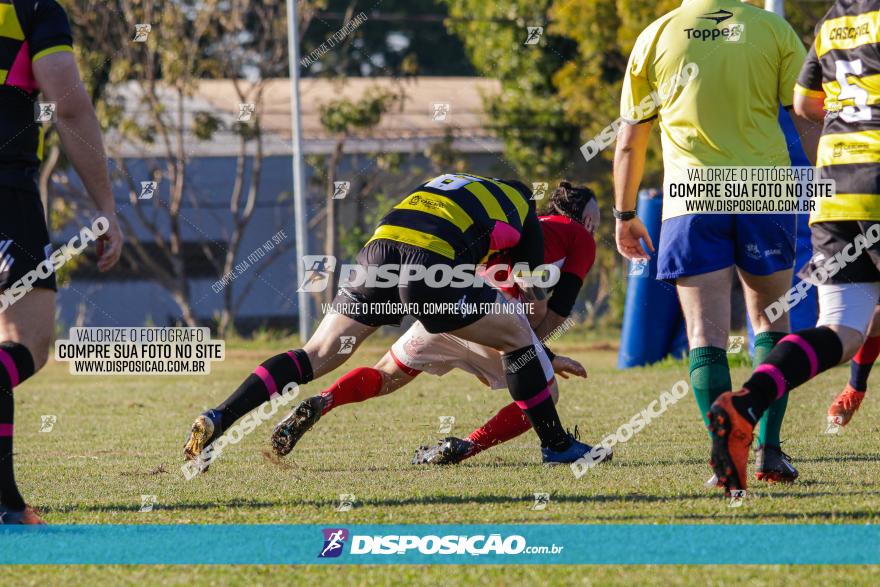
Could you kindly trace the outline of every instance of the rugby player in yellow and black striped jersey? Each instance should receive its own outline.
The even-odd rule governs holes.
[[[53,121],[64,151],[99,212],[110,224],[98,248],[98,270],[109,271],[119,260],[124,240],[118,224],[99,123],[82,81],[72,51],[72,35],[66,13],[56,0],[0,0],[0,206],[0,293],[15,301],[0,308],[0,525],[43,523],[34,510],[27,506],[16,485],[13,469],[14,388],[38,372],[46,362],[54,330],[56,284],[54,270],[44,271],[53,249],[36,180],[42,155],[43,131]],[[40,117],[35,113],[41,93]]]
[[[443,174],[417,187],[386,214],[356,259],[367,275],[370,268],[383,268],[381,279],[341,288],[334,301],[335,312],[328,313],[304,348],[281,353],[262,363],[226,401],[196,418],[184,449],[185,458],[205,466],[203,451],[233,423],[291,383],[304,384],[341,366],[364,340],[383,325],[399,325],[406,314],[418,318],[429,333],[445,333],[501,351],[509,391],[516,404],[525,412],[541,442],[544,463],[571,463],[588,455],[593,448],[579,441],[562,427],[550,392],[553,371],[545,349],[534,335],[532,324],[539,324],[548,307],[540,286],[526,287],[522,292],[533,299],[535,311],[528,317],[522,312],[493,312],[493,303],[508,304],[498,290],[480,281],[466,284],[458,276],[475,276],[478,265],[497,252],[506,252],[512,266],[523,263],[533,272],[544,263],[544,239],[531,191],[519,181],[486,178],[470,174]],[[272,440],[276,453],[284,456],[321,416],[321,408],[304,401],[293,414],[276,427]],[[438,278],[455,270],[455,282],[437,283]],[[417,278],[411,270],[422,270],[426,274]],[[340,340],[349,342],[342,353]]]
[[[838,0],[816,27],[815,39],[795,87],[794,109],[797,114],[824,124],[817,157],[821,177],[836,180],[836,196],[820,202],[810,218],[814,256],[798,275],[818,286],[820,314],[816,327],[785,336],[758,367],[740,392],[722,394],[709,410],[713,433],[712,467],[728,489],[745,489],[746,462],[754,424],[771,403],[826,370],[853,357],[865,340],[880,293],[880,56],[880,0]],[[797,303],[800,296],[788,292],[786,302]]]
[[[835,180],[837,197],[820,201],[810,220],[811,224],[834,220],[880,220],[880,56],[877,31],[880,26],[880,1],[848,1],[836,3],[816,28],[816,36],[795,87],[797,105],[811,118],[824,124],[818,151],[817,163],[822,178]]]
[[[821,177],[835,180],[838,197],[819,202],[819,206],[810,219],[814,223],[837,220],[870,220],[880,218],[880,97],[880,55],[878,49],[877,29],[880,24],[880,2],[836,3],[816,28],[816,38],[796,87],[798,105],[816,120],[825,124],[818,154]],[[864,398],[869,374],[880,352],[880,306],[876,306],[864,344],[852,359],[850,380],[828,409],[829,424],[835,427],[847,425]]]

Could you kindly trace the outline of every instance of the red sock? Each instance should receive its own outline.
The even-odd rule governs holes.
[[[468,438],[474,445],[474,449],[469,453],[468,458],[488,448],[507,441],[520,435],[531,428],[531,424],[521,408],[512,402],[504,407],[494,416],[482,426],[471,433]]]
[[[354,369],[341,377],[329,388],[320,393],[326,399],[323,414],[338,406],[350,403],[360,402],[377,396],[383,387],[383,377],[381,372],[375,369],[362,367]]]
[[[853,360],[862,365],[866,365],[873,364],[880,355],[880,336],[874,336],[872,337],[867,337],[863,344],[859,349],[853,359]]]

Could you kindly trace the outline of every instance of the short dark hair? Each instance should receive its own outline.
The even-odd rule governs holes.
[[[579,222],[583,219],[584,212],[586,207],[589,202],[596,199],[595,193],[588,186],[573,186],[568,180],[562,180],[554,190],[549,199],[547,206],[541,213],[545,215],[550,214],[557,214],[562,215]]]

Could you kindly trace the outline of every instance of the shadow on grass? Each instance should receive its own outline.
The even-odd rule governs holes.
[[[750,512],[740,509],[727,515],[717,513],[697,514],[627,514],[608,516],[589,516],[590,521],[667,520],[708,520],[716,518],[757,519],[857,519],[880,518],[880,511],[786,513],[778,512]],[[398,499],[358,499],[358,508],[387,508],[413,506],[452,505],[497,505],[530,503],[534,498],[532,494],[515,496],[488,495],[482,496],[465,496],[445,495],[413,497]],[[183,501],[172,505],[155,504],[154,511],[196,511],[221,510],[225,508],[272,509],[288,506],[301,506],[319,509],[335,507],[339,502],[335,499],[312,499],[264,501],[259,500],[237,499],[207,503]],[[552,495],[552,503],[587,504],[636,503],[667,503],[681,501],[711,501],[720,503],[724,501],[720,493],[702,492],[671,495],[622,494],[614,495]],[[45,506],[40,508],[43,513],[91,512],[138,512],[141,506],[133,503],[66,507]],[[775,499],[789,497],[798,499],[824,497],[845,497],[866,496],[872,492],[820,492],[800,493],[783,491],[771,493],[757,493],[755,498]]]

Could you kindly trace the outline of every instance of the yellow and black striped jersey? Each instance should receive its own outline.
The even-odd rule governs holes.
[[[795,92],[809,97],[824,98],[826,115],[817,158],[820,178],[836,180],[836,197],[817,201],[816,210],[811,213],[810,222],[857,220],[880,220],[880,0],[838,0],[816,27],[815,40],[800,74]]]
[[[434,178],[416,188],[382,218],[370,241],[385,239],[419,247],[460,263],[477,263],[485,261],[492,253],[513,248],[519,244],[528,224],[540,231],[534,203],[526,187],[518,183],[466,174],[446,174]],[[543,242],[540,242],[541,261],[543,253]]]
[[[0,0],[0,118],[0,184],[23,189],[36,189],[35,179],[42,153],[42,127],[37,121],[35,110],[39,88],[33,74],[32,65],[43,57],[55,53],[72,51],[72,36],[65,10],[54,0]]]

